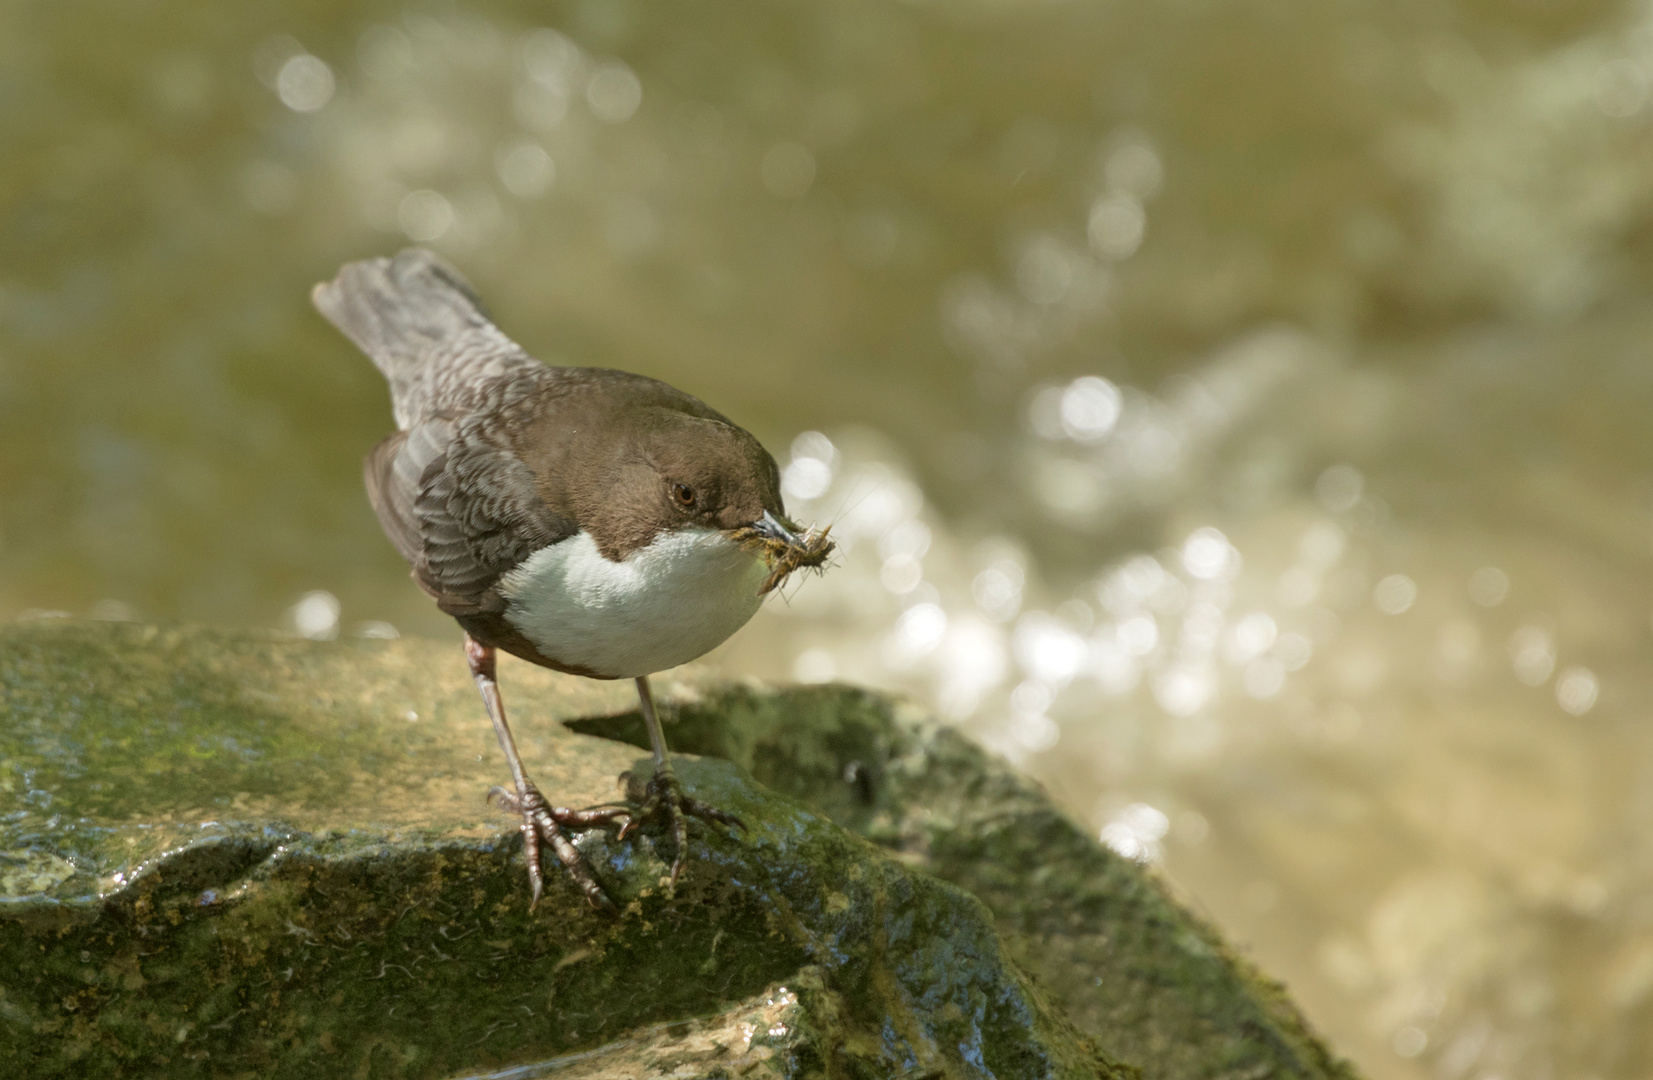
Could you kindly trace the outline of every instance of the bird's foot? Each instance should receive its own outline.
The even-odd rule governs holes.
[[[682,869],[688,848],[688,818],[695,817],[745,829],[745,825],[738,816],[705,803],[685,793],[670,764],[665,763],[656,767],[652,777],[646,780],[634,773],[624,773],[620,778],[629,799],[639,804],[638,810],[622,828],[617,838],[623,839],[632,832],[645,820],[663,818],[670,824],[674,837],[676,854],[672,866],[670,880],[674,886]]]
[[[632,826],[632,815],[623,807],[577,810],[549,805],[537,788],[530,783],[523,792],[514,794],[499,786],[491,789],[489,798],[510,813],[520,815],[525,854],[532,891],[530,912],[541,897],[544,882],[539,858],[542,843],[549,846],[592,905],[611,912],[617,910],[593,875],[587,862],[563,830],[605,826],[618,821],[622,822],[622,834]]]

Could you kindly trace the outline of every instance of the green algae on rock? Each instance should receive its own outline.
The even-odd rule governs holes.
[[[578,843],[624,911],[618,919],[590,911],[565,875],[548,873],[546,901],[530,916],[517,832],[481,802],[500,770],[464,667],[453,648],[422,641],[320,644],[200,630],[42,623],[0,630],[0,1071],[8,1076],[439,1077],[510,1068],[510,1075],[671,1075],[1079,1077],[1128,1075],[1021,973],[980,900],[756,783],[733,763],[685,758],[678,767],[686,786],[748,822],[745,836],[700,829],[682,882],[669,890],[651,830],[623,843],[594,830]],[[589,803],[612,797],[614,776],[638,762],[631,747],[544,722],[621,715],[628,706],[621,688],[514,665],[507,669],[525,762],[560,802]],[[663,697],[680,709],[710,699],[703,685],[665,679]]]
[[[709,684],[678,688],[664,717],[673,745],[691,753],[725,758],[748,769],[760,782],[869,837],[905,861],[970,892],[987,904],[1012,954],[1078,1027],[1148,1077],[1187,1078],[1263,1077],[1354,1080],[1354,1068],[1329,1052],[1282,989],[1233,952],[1216,932],[1174,901],[1159,880],[1099,844],[1059,813],[1035,784],[950,729],[882,695],[842,685],[775,689]],[[628,712],[572,722],[574,728],[647,746],[639,714]]]

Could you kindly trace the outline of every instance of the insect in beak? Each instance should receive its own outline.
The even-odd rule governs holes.
[[[793,571],[806,568],[820,569],[837,546],[829,537],[830,527],[817,531],[812,527],[801,532],[796,526],[766,510],[760,519],[750,524],[731,531],[729,536],[745,549],[761,556],[770,567],[770,573],[759,590],[759,596],[764,595],[779,587]]]

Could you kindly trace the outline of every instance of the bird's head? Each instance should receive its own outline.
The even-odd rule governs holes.
[[[771,592],[796,570],[822,567],[836,547],[826,530],[802,529],[787,518],[781,496],[779,471],[773,458],[749,432],[725,421],[664,408],[636,409],[598,467],[588,473],[595,481],[576,497],[581,525],[591,532],[604,556],[618,560],[665,532],[697,527],[717,531],[744,550],[760,557],[771,570],[759,593]]]

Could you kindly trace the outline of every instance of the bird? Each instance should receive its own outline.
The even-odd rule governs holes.
[[[389,541],[410,565],[412,578],[463,629],[465,657],[506,759],[513,788],[495,787],[489,796],[520,821],[534,909],[543,893],[542,845],[549,847],[593,907],[616,910],[569,834],[574,830],[618,824],[622,840],[647,819],[665,818],[677,844],[670,878],[674,886],[684,865],[690,817],[743,828],[739,818],[688,795],[674,773],[648,676],[696,659],[739,630],[792,571],[822,568],[835,547],[829,529],[801,529],[785,515],[777,463],[753,435],[696,398],[656,379],[613,369],[543,364],[501,331],[461,272],[430,250],[411,247],[394,255],[351,262],[311,291],[313,306],[372,361],[388,383],[397,430],[373,447],[362,468],[369,500]],[[552,804],[527,775],[506,717],[495,664],[500,650],[546,668],[599,680],[633,679],[654,759],[647,784],[631,783],[636,805],[573,809]]]

